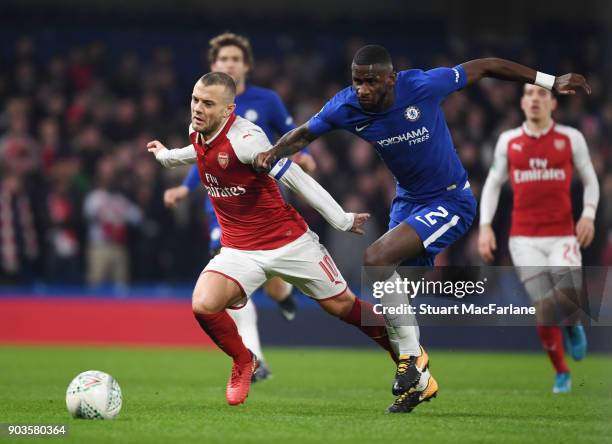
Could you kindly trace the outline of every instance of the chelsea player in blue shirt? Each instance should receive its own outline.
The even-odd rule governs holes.
[[[260,126],[270,140],[275,140],[277,136],[295,128],[293,121],[281,99],[274,91],[246,83],[247,74],[253,67],[253,56],[249,39],[236,34],[227,32],[210,39],[208,57],[211,64],[211,70],[228,74],[233,78],[237,86],[236,113]],[[260,358],[260,365],[253,377],[254,382],[270,377],[270,371],[263,359],[257,326],[257,318],[254,303],[250,302],[239,311],[232,310],[230,312],[246,345]],[[295,303],[291,295],[291,285],[276,276],[265,283],[265,290],[268,295],[278,302],[284,317],[290,321],[295,315]],[[173,207],[181,200],[185,199],[191,191],[201,184],[197,166],[194,164],[182,185],[164,191],[164,201],[167,207]],[[221,247],[220,242],[221,230],[209,199],[205,198],[205,207],[209,218],[210,250],[216,253]],[[293,159],[307,172],[311,173],[315,168],[314,159],[304,151],[297,154]]]
[[[580,87],[590,94],[590,88],[582,75],[572,74],[555,77],[507,60],[491,58],[473,60],[451,68],[437,68],[427,71],[415,69],[394,73],[391,57],[386,49],[377,45],[367,45],[356,52],[352,64],[352,85],[339,92],[308,122],[284,135],[268,152],[259,154],[253,163],[257,169],[269,170],[278,159],[293,154],[321,135],[333,129],[344,129],[370,142],[394,175],[397,183],[396,196],[391,207],[389,230],[366,250],[364,261],[371,279],[388,281],[395,284],[400,278],[396,271],[398,265],[432,266],[436,255],[463,235],[471,225],[476,213],[476,201],[471,191],[466,172],[457,155],[440,105],[447,95],[485,77],[533,83],[562,94],[573,94]],[[437,394],[438,386],[428,369],[429,358],[419,342],[419,330],[414,315],[384,313],[388,333],[399,357],[392,392],[398,397],[388,410],[393,413],[410,412],[420,403],[431,399]],[[406,302],[406,295],[397,290],[387,293],[382,299],[383,309],[397,307]]]

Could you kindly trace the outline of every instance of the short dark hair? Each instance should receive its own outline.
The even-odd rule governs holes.
[[[236,86],[234,81],[230,75],[220,72],[209,72],[201,77],[199,80],[204,86],[216,85],[220,85],[224,86],[227,91],[231,94],[232,100],[236,94]]]
[[[209,43],[208,59],[210,64],[213,64],[217,59],[219,53],[222,48],[228,46],[235,46],[241,49],[245,63],[252,69],[254,65],[254,57],[249,39],[241,35],[229,32],[225,32],[211,39]]]
[[[353,64],[358,65],[372,65],[376,64],[387,65],[392,65],[392,60],[390,55],[386,48],[379,45],[366,45],[358,50],[355,54],[353,60]]]
[[[556,98],[554,90],[550,90],[546,88],[542,87],[539,87],[547,91],[553,99],[557,99]],[[526,83],[524,84],[523,85],[523,95],[525,94],[525,90],[527,86],[528,85],[532,85],[532,83]]]

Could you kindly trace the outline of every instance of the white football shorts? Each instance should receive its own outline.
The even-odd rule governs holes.
[[[510,236],[509,241],[509,250],[515,267],[519,277],[524,284],[532,300],[540,300],[551,295],[552,289],[572,288],[578,290],[582,287],[582,276],[581,272],[582,260],[579,245],[575,236],[552,236],[542,237],[520,236]]]
[[[325,247],[319,243],[319,239],[315,232],[307,230],[303,235],[288,244],[273,250],[240,250],[226,247],[222,247],[219,253],[204,268],[203,273],[212,272],[221,274],[237,283],[241,288],[245,297],[250,297],[252,293],[271,277],[278,276],[312,298],[319,301],[340,295],[346,290],[347,284]]]

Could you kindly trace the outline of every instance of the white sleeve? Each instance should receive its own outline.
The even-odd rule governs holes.
[[[173,168],[180,165],[186,165],[196,163],[197,159],[195,148],[191,145],[182,148],[172,149],[169,150],[164,148],[156,153],[155,157],[165,168]]]
[[[341,207],[323,187],[288,158],[283,158],[278,161],[268,174],[276,180],[280,181],[293,191],[303,197],[311,207],[318,211],[333,228],[346,232],[352,228],[354,221],[354,214],[345,212]],[[228,135],[235,153],[242,163],[251,165],[257,154],[269,150],[272,146],[262,129],[250,123],[246,125],[242,124],[231,129]]]
[[[493,163],[490,169],[482,191],[480,206],[480,225],[484,225],[491,224],[495,214],[498,205],[501,188],[504,183],[508,178],[508,168],[507,151],[509,138],[506,133],[502,133],[499,138],[496,145],[495,150]]]
[[[580,131],[576,130],[570,133],[572,152],[572,158],[574,166],[578,173],[583,184],[584,191],[583,194],[583,209],[581,217],[585,217],[594,220],[599,199],[599,186],[597,177],[591,161],[586,140]]]
[[[264,132],[258,127],[254,125],[251,125],[245,128],[237,129],[234,133],[233,128],[228,135],[237,157],[242,163],[250,165],[252,164],[257,154],[269,150],[272,146],[272,145]]]
[[[342,208],[334,199],[320,184],[307,174],[296,164],[289,159],[283,158],[276,163],[269,173],[270,176],[280,181],[293,191],[301,196],[307,201],[309,205],[320,213],[333,228],[342,231],[348,231],[352,228],[354,221],[354,214],[345,212]]]

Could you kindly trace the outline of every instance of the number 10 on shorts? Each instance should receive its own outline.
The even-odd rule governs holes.
[[[335,282],[335,279],[339,276],[339,272],[336,267],[332,259],[327,255],[325,255],[322,261],[319,262],[319,264],[330,280],[331,282]]]

